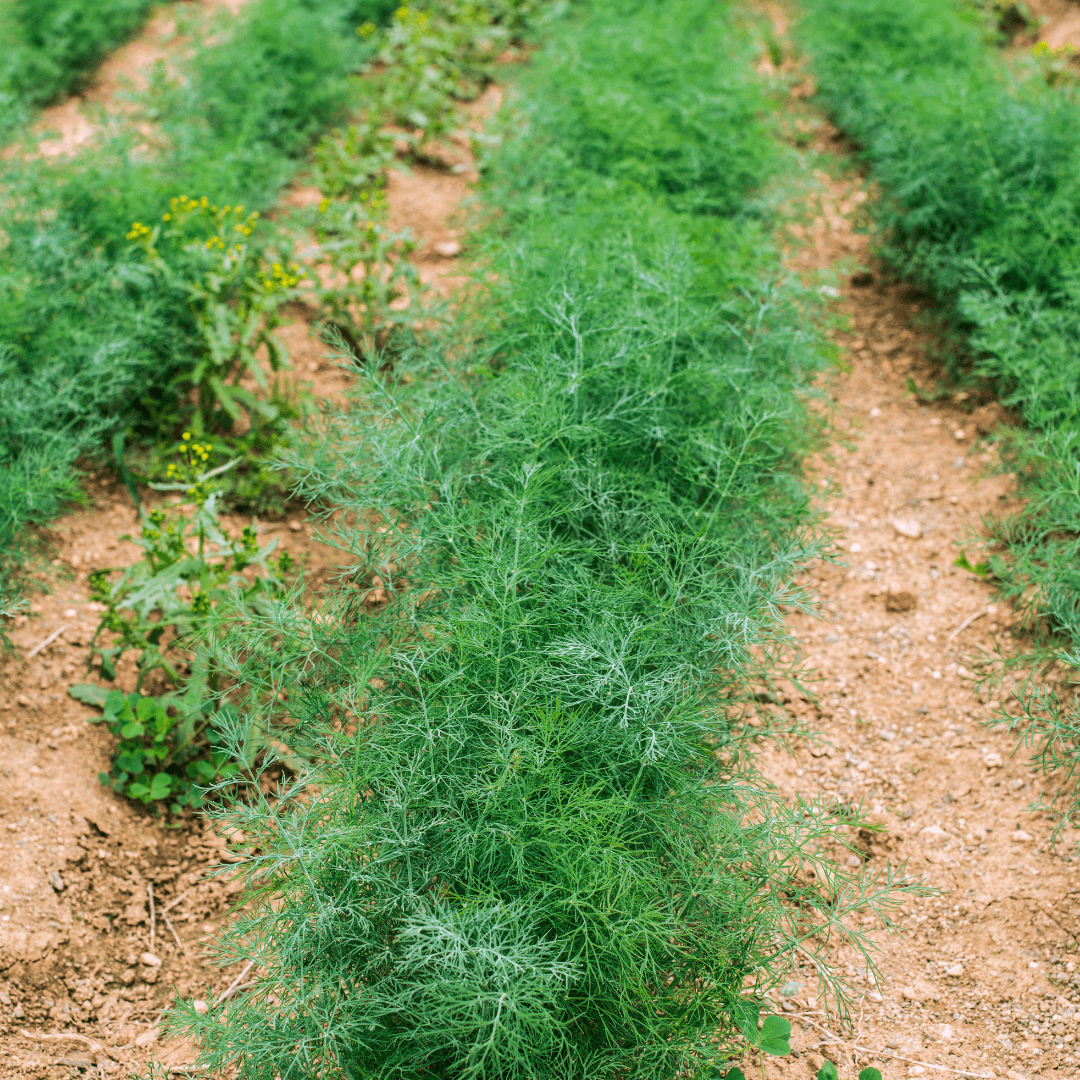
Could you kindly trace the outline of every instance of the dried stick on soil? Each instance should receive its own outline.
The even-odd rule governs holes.
[[[93,1051],[103,1053],[116,1062],[122,1060],[107,1047],[93,1039],[74,1033],[35,1033],[19,1029],[21,1035],[35,1041],[58,1040],[72,1040],[80,1042],[90,1047]]]
[[[254,965],[254,961],[249,961],[226,990],[215,999],[214,1004],[215,1006],[222,1003],[230,997],[239,987],[241,983],[250,971]]]
[[[186,954],[187,950],[180,938],[179,938],[171,921],[165,913],[163,908],[161,916],[167,928],[176,942],[177,945],[182,952]]]
[[[961,632],[978,619],[987,614],[986,610],[980,610],[970,615],[955,629],[948,635],[947,641],[950,642],[956,638]]]
[[[147,888],[148,892],[150,920],[149,939],[149,950],[153,954],[155,945],[156,924],[155,903],[152,883],[148,883]]]
[[[59,637],[64,631],[68,629],[68,624],[65,624],[52,633],[31,650],[27,655],[27,659],[33,658],[45,648]]]
[[[890,1052],[862,1046],[839,1037],[828,1029],[812,1020],[807,1015],[796,1013],[786,1014],[818,1029],[830,1037],[830,1039],[843,1045],[856,1052],[873,1054],[880,1057],[893,1059],[960,1076],[977,1078],[977,1080],[986,1080],[986,1074],[954,1069],[949,1067],[909,1058]]]
[[[190,890],[186,889],[162,907],[161,911],[163,916],[175,906],[181,902],[187,895]]]

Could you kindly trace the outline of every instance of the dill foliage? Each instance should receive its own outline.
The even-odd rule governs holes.
[[[1079,85],[1041,57],[1046,49],[1004,59],[993,46],[998,33],[975,8],[920,0],[899,5],[880,0],[807,0],[802,30],[825,102],[843,128],[854,137],[885,194],[875,209],[884,255],[905,275],[938,296],[966,340],[972,372],[986,380],[1004,404],[1020,412],[1027,430],[1007,435],[1003,448],[1026,486],[1027,506],[1009,519],[988,521],[993,542],[987,563],[1003,596],[1017,606],[1034,638],[1034,660],[1062,659],[1066,671],[1060,700],[1038,679],[1017,691],[1020,715],[1000,718],[1036,747],[1037,759],[1050,772],[1065,767],[1063,791],[1080,792],[1073,780],[1080,770],[1080,718],[1071,685],[1080,662],[1080,355],[1080,119]],[[1080,812],[1080,794],[1068,794],[1069,809]]]
[[[183,421],[191,359],[199,354],[199,330],[184,292],[156,278],[126,237],[133,221],[157,221],[171,198],[185,194],[256,210],[270,203],[315,135],[344,111],[354,93],[349,76],[373,50],[354,33],[358,20],[384,21],[392,6],[383,0],[253,0],[223,34],[187,62],[176,79],[155,81],[130,122],[118,119],[75,158],[42,160],[35,152],[3,160],[0,176],[6,195],[0,214],[0,414],[0,597],[0,610],[14,605],[19,570],[27,554],[28,527],[48,522],[78,489],[78,461],[100,453],[111,434],[126,431],[144,441],[171,435]],[[145,120],[156,126],[152,153],[137,125]],[[63,4],[22,5],[41,14]],[[13,15],[4,4],[0,19]]]
[[[790,577],[818,551],[796,465],[815,430],[803,397],[824,356],[805,316],[809,297],[783,276],[766,228],[746,211],[773,155],[749,55],[737,25],[707,0],[596,0],[538,55],[486,167],[485,204],[498,212],[478,258],[477,294],[452,327],[356,360],[358,385],[350,407],[330,412],[286,461],[306,497],[327,508],[326,535],[345,561],[337,588],[281,603],[271,616],[221,617],[212,649],[247,696],[232,695],[234,743],[276,730],[313,770],[269,794],[258,786],[221,812],[251,843],[248,901],[223,949],[256,962],[257,987],[205,1016],[180,1003],[171,1022],[201,1044],[201,1065],[253,1077],[599,1078],[692,1075],[757,1040],[760,997],[789,967],[795,943],[814,950],[856,905],[891,898],[892,882],[848,878],[821,853],[851,816],[787,804],[760,786],[748,755],[755,744],[742,723],[755,680],[768,680],[783,646],[782,607],[807,603]]]
[[[87,83],[97,65],[110,51],[133,35],[141,26],[153,5],[151,0],[9,0],[0,9],[0,142],[28,115],[31,109],[49,104],[66,94],[76,91]]]

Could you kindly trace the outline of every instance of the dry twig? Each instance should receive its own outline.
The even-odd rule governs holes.
[[[215,999],[214,1006],[219,1005],[229,998],[239,987],[241,983],[250,971],[254,965],[254,961],[249,961],[226,990]]]
[[[115,1061],[121,1060],[112,1050],[97,1041],[75,1033],[35,1033],[19,1029],[22,1036],[35,1041],[58,1040],[71,1040],[80,1042],[91,1048],[95,1052],[103,1053]]]
[[[888,1058],[922,1066],[926,1068],[951,1073],[956,1075],[977,1078],[977,1080],[986,1080],[986,1074],[954,1069],[949,1067],[908,1058],[888,1050],[884,1051],[862,1046],[844,1039],[838,1036],[828,1029],[812,1020],[804,1014],[793,1013],[788,1015],[797,1018],[801,1021],[814,1027],[826,1034],[832,1040],[860,1053],[868,1053],[884,1058]]]
[[[955,629],[948,635],[947,642],[954,640],[961,632],[978,619],[987,614],[987,610],[980,610],[970,615]]]
[[[163,915],[169,911],[183,900],[187,895],[190,890],[186,889],[161,908]]]
[[[64,624],[38,644],[27,655],[28,660],[34,657],[55,640],[69,627],[69,624]]]
[[[156,922],[154,892],[152,883],[148,883],[147,888],[148,892],[150,920],[149,937],[149,951],[153,954],[155,945]]]
[[[166,926],[182,952],[186,954],[187,950],[174,928],[172,922],[162,910],[162,918]]]

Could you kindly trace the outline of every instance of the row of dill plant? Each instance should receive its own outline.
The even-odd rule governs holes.
[[[1011,516],[989,520],[986,561],[978,566],[1020,613],[1030,648],[1015,662],[992,670],[1014,686],[1015,702],[995,718],[1031,747],[1034,761],[1051,775],[1064,815],[1080,812],[1080,716],[1074,690],[1080,659],[1080,387],[1080,264],[1080,67],[1043,44],[1002,53],[996,14],[979,6],[918,0],[900,5],[881,0],[806,0],[799,31],[818,81],[822,101],[848,135],[883,193],[873,209],[881,255],[903,276],[931,292],[960,344],[951,375],[988,390],[1022,419],[1023,429],[1000,432],[1004,463],[1018,472],[1027,505]]]
[[[30,125],[0,165],[0,385],[0,613],[16,611],[36,531],[79,495],[82,467],[123,462],[124,447],[175,447],[179,433],[198,420],[214,443],[236,425],[227,408],[192,408],[192,375],[215,332],[252,364],[255,353],[224,320],[201,318],[191,293],[216,276],[190,236],[176,237],[157,260],[154,236],[177,198],[202,200],[210,216],[243,207],[244,279],[236,288],[255,296],[262,280],[255,271],[288,249],[292,234],[263,222],[248,240],[250,214],[271,207],[284,185],[306,164],[313,143],[336,124],[366,110],[376,98],[375,84],[362,74],[382,44],[375,31],[395,18],[412,53],[402,63],[417,79],[431,75],[428,102],[448,93],[444,64],[427,36],[410,31],[409,11],[388,0],[250,0],[237,17],[222,15],[202,47],[177,60],[175,70],[157,69],[146,92],[134,96],[130,109],[101,122],[99,135],[72,157],[42,158]],[[544,5],[537,0],[442,0],[435,7],[463,55],[496,24],[506,33],[518,34]],[[263,454],[297,410],[297,402],[271,391],[257,404],[248,433],[225,449],[248,456]],[[223,291],[217,314],[239,310]],[[376,165],[387,164],[385,139]],[[393,70],[379,78],[393,83]]]
[[[857,812],[788,803],[756,774],[747,708],[782,665],[784,609],[809,604],[792,575],[822,549],[797,469],[818,431],[806,402],[827,355],[811,326],[815,295],[783,273],[762,189],[781,163],[741,22],[713,0],[592,0],[550,35],[497,128],[480,195],[489,225],[475,235],[476,288],[450,323],[353,357],[357,383],[347,406],[329,408],[282,460],[324,519],[326,541],[340,551],[337,586],[276,601],[273,613],[245,612],[243,625],[221,608],[207,647],[235,684],[227,696],[236,755],[255,732],[278,731],[284,751],[316,761],[310,772],[267,790],[254,781],[217,811],[248,844],[244,905],[221,947],[223,963],[251,960],[255,985],[219,1007],[178,1003],[171,1024],[200,1045],[199,1067],[247,1078],[661,1078],[717,1075],[741,1047],[786,1053],[786,1021],[759,1012],[802,946],[830,977],[825,951],[847,915],[866,904],[888,913],[898,882],[847,874],[827,854]]]
[[[139,31],[156,0],[9,0],[0,7],[0,143],[37,110],[83,88],[107,54]]]

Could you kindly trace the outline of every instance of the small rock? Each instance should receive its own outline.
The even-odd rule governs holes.
[[[450,258],[455,257],[460,254],[461,246],[459,242],[455,240],[446,240],[436,242],[433,246],[435,252],[442,257]]]
[[[25,1015],[24,1011],[21,1005],[16,1005],[12,1013],[13,1017],[17,1019],[22,1019]]]
[[[939,1026],[938,1031],[939,1037],[943,1040],[951,1040],[955,1038],[955,1030],[951,1025],[946,1023]]]
[[[897,534],[912,539],[919,539],[922,535],[922,528],[920,523],[914,519],[901,519],[900,518],[892,520],[893,527]]]
[[[135,1045],[139,1047],[144,1047],[152,1045],[156,1041],[158,1033],[157,1028],[153,1028],[136,1037],[135,1041]]]
[[[916,978],[911,985],[903,988],[902,995],[903,999],[919,1002],[924,1002],[931,999],[937,991],[937,988],[930,982],[922,978]]]
[[[1009,1069],[1006,1074],[1009,1080],[1027,1080],[1026,1075],[1015,1069]]]
[[[298,520],[290,520],[288,523],[288,527],[291,531],[296,532],[301,531],[302,525]]]
[[[53,872],[49,874],[49,883],[57,893],[64,890],[65,884],[59,872]]]
[[[147,952],[142,953],[140,958],[143,964],[156,967],[162,965],[162,960],[151,952],[147,951]]]
[[[960,977],[964,975],[964,970],[963,965],[959,963],[955,963],[945,968],[944,974],[949,977]]]
[[[925,1075],[925,1067],[915,1063],[908,1068],[908,1076],[913,1077]]]
[[[142,970],[141,977],[143,983],[152,984],[156,983],[162,969],[157,967],[147,967]]]
[[[1003,767],[1004,760],[1001,754],[996,752],[990,752],[983,756],[983,762],[985,767],[991,769]]]
[[[952,790],[950,793],[956,801],[969,794],[971,790],[970,784],[964,783],[959,786],[959,787]]]
[[[1021,829],[1016,829],[1011,835],[1010,839],[1014,842],[1019,842],[1024,843],[1031,842],[1035,839],[1033,835]]]
[[[925,839],[935,841],[943,841],[949,838],[949,833],[937,825],[929,825],[920,830],[919,835]]]
[[[893,592],[891,589],[885,596],[885,610],[890,613],[903,613],[913,610],[917,605],[917,598],[914,593],[905,590]]]
[[[208,1005],[206,1001],[196,1000],[193,1003],[193,1008],[195,1012],[201,1015],[204,1015],[208,1013]]]
[[[877,991],[872,991],[867,994],[868,999],[876,1003],[880,1003],[884,1000],[882,994]]]
[[[858,869],[862,864],[862,860],[857,855],[851,854],[846,858],[846,866],[851,869]]]
[[[130,986],[134,981],[137,973],[131,967],[121,973],[120,977],[120,981],[126,985]]]
[[[22,707],[28,707],[32,704],[30,698],[24,694],[20,694],[16,699],[17,704]]]
[[[809,1053],[807,1056],[807,1062],[814,1074],[824,1066],[824,1057],[817,1053]]]

